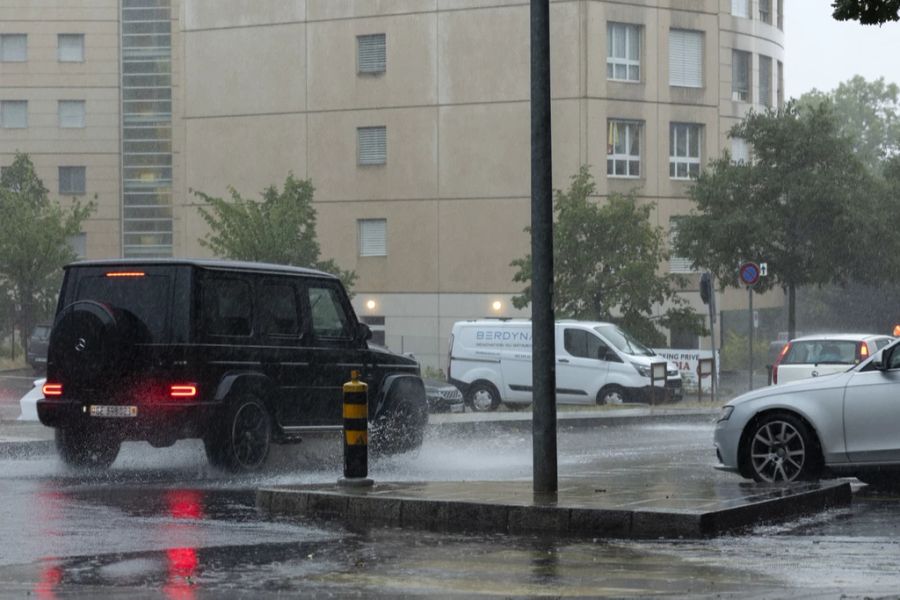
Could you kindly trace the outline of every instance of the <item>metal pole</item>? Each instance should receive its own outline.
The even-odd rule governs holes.
[[[557,434],[555,400],[555,328],[553,306],[553,237],[551,127],[549,0],[531,0],[530,25],[531,49],[531,126],[532,250],[533,270],[532,279],[533,375],[533,489],[535,493],[554,493],[558,490],[557,471]]]
[[[715,331],[716,309],[716,304],[715,281],[714,276],[710,273],[710,301],[708,306],[709,310],[710,324],[710,334],[713,365],[711,377],[711,391],[710,398],[711,402],[715,402],[717,384],[716,377],[716,366],[717,362],[716,357]]]
[[[749,337],[748,335],[749,343],[749,390],[753,390],[753,294],[752,287],[748,286],[749,308],[748,314],[749,316]]]

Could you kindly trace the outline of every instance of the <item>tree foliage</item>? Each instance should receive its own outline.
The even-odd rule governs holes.
[[[770,274],[756,286],[759,292],[781,285],[788,293],[788,329],[792,336],[796,329],[795,290],[801,286],[845,282],[851,274],[865,276],[865,268],[874,273],[873,265],[865,259],[866,244],[858,242],[878,230],[874,199],[879,197],[874,183],[854,153],[852,141],[839,133],[839,126],[829,103],[802,108],[791,102],[784,109],[750,114],[730,131],[730,136],[743,138],[753,147],[753,161],[734,164],[728,155],[712,162],[697,180],[690,193],[696,209],[680,222],[675,252],[692,260],[694,266],[712,270],[721,286],[738,286],[737,267],[742,260],[767,261]]]
[[[689,309],[677,294],[677,280],[658,274],[659,263],[667,259],[662,229],[651,225],[649,219],[653,204],[638,205],[633,195],[611,195],[607,204],[595,204],[590,197],[595,195],[595,184],[586,165],[572,179],[568,191],[555,191],[554,206],[554,309],[557,317],[617,322],[647,344],[658,345],[665,343],[665,337],[658,327],[675,327],[703,333],[701,319]],[[530,254],[511,263],[518,268],[513,281],[529,283],[520,296],[513,297],[513,305],[522,309],[531,302],[532,259]],[[671,306],[658,321],[651,318],[654,308],[665,304]]]
[[[851,140],[857,157],[873,172],[878,172],[889,157],[900,154],[900,87],[894,83],[886,83],[883,77],[870,82],[861,76],[856,75],[830,92],[813,91],[803,94],[798,102],[801,107],[814,107],[824,103],[830,103],[837,119],[839,133]]]
[[[314,188],[310,180],[299,180],[289,173],[282,190],[272,185],[262,192],[262,201],[243,198],[234,188],[229,187],[230,200],[210,196],[200,191],[193,192],[208,205],[197,208],[211,230],[200,242],[217,256],[229,259],[264,262],[320,269],[338,275],[349,290],[356,278],[355,272],[341,270],[333,260],[320,260],[320,250],[316,230],[317,213],[313,206]]]
[[[900,20],[900,0],[834,0],[832,4],[833,10],[833,18],[840,21],[855,20],[864,25],[879,24]]]
[[[82,204],[73,199],[67,207],[50,200],[48,191],[34,169],[34,165],[27,155],[18,152],[11,166],[4,169],[0,183],[0,293],[8,295],[14,308],[14,318],[24,341],[38,319],[49,315],[57,297],[62,274],[61,267],[77,258],[68,241],[71,237],[80,233],[82,224],[95,208],[93,203]]]

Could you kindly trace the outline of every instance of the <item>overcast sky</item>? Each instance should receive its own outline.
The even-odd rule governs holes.
[[[855,22],[839,22],[832,19],[831,0],[785,0],[785,42],[786,46],[785,85],[788,97],[798,97],[813,88],[828,92],[857,73],[870,80],[883,76],[888,82],[900,84],[900,21],[880,26],[862,26]]]

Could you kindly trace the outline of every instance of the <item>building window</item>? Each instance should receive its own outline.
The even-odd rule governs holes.
[[[28,125],[27,112],[27,101],[19,100],[2,100],[0,103],[0,127],[8,129],[17,128],[26,128]]]
[[[776,7],[777,5],[777,26],[779,30],[783,30],[783,5],[785,0],[776,0],[777,2]]]
[[[677,179],[693,179],[699,175],[701,164],[700,154],[702,131],[702,124],[671,123],[670,130],[670,178]]]
[[[746,18],[750,18],[750,0],[731,0],[731,15]]]
[[[358,222],[358,231],[359,253],[360,257],[375,256],[387,256],[386,235],[386,219],[360,219]]]
[[[784,103],[784,67],[782,61],[777,61],[777,73],[776,88],[777,106],[779,109],[783,107]]]
[[[59,195],[84,195],[86,192],[86,167],[82,166],[61,166],[58,171],[59,175]]]
[[[2,34],[0,37],[0,61],[5,62],[25,62],[27,59],[27,34]]]
[[[363,74],[377,74],[386,72],[386,37],[384,33],[380,34],[362,35],[357,36],[357,43],[358,73]]]
[[[386,127],[381,126],[377,127],[363,127],[357,128],[358,138],[358,165],[381,165],[386,164]]]
[[[608,125],[607,173],[611,177],[639,177],[641,173],[640,165],[641,157],[640,147],[641,123],[633,121],[609,120]]]
[[[372,332],[372,336],[370,340],[372,343],[384,346],[386,341],[385,316],[377,316],[363,315],[360,320],[367,325]]]
[[[772,60],[770,57],[759,55],[759,103],[764,106],[769,107],[772,105]]]
[[[749,163],[750,156],[749,147],[745,139],[737,137],[731,137],[731,158],[732,162],[737,164],[742,163]]]
[[[669,222],[668,243],[671,254],[669,260],[669,273],[678,274],[692,273],[696,271],[692,267],[692,262],[689,258],[679,257],[674,255],[675,244],[677,239],[679,223],[682,217],[672,217]]]
[[[85,101],[81,100],[62,100],[58,102],[59,128],[85,128]]]
[[[677,29],[671,29],[669,33],[669,82],[671,86],[690,87],[699,88],[703,86],[703,32]]]
[[[732,100],[736,101],[747,102],[751,102],[751,83],[750,79],[751,57],[751,53],[738,50],[732,50]]]
[[[607,32],[608,51],[607,56],[607,78],[612,80],[640,82],[640,60],[641,26],[618,23],[608,23]]]
[[[84,34],[58,34],[58,60],[61,62],[84,62]]]
[[[82,232],[67,238],[67,243],[73,251],[78,259],[84,259],[86,256],[86,234]]]
[[[759,0],[759,20],[765,23],[770,24],[772,23],[771,18],[772,18],[771,11],[771,0]]]

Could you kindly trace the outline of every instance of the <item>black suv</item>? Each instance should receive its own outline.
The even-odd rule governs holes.
[[[356,369],[369,387],[370,447],[379,452],[403,452],[422,445],[428,406],[418,364],[412,359],[369,345],[370,328],[358,322],[342,283],[332,275],[313,270],[257,263],[176,259],[133,261],[129,260],[77,262],[66,267],[50,340],[44,398],[37,403],[41,423],[55,428],[58,453],[69,465],[105,467],[114,461],[123,440],[144,440],[156,447],[167,446],[182,438],[202,438],[210,464],[232,471],[252,471],[264,465],[271,443],[299,442],[304,435],[340,430],[342,422],[342,385]]]

